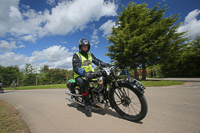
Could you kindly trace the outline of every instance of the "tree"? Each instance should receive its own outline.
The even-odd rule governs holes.
[[[166,58],[165,62],[162,63],[161,67],[162,73],[163,73],[165,77],[199,77],[200,75],[199,63],[200,57],[200,37],[199,37],[194,40],[193,40],[188,43],[183,44],[181,49],[178,49],[180,50],[176,52],[176,56]]]
[[[179,65],[180,72],[179,75],[183,77],[196,77],[200,76],[199,62],[200,60],[200,37],[192,41],[186,45],[185,46],[181,51],[181,54],[178,65]]]
[[[47,65],[45,65],[41,68],[40,72],[43,73],[48,72],[49,68],[49,66]]]
[[[35,85],[36,83],[36,72],[35,74],[34,69],[32,65],[30,64],[26,64],[25,67],[24,72],[23,70],[24,76],[23,82],[25,86],[28,85]]]
[[[66,78],[72,78],[73,74],[73,71],[69,71],[64,69],[55,68],[53,69],[49,69],[49,66],[45,65],[41,68],[41,70],[39,76],[39,83],[42,84],[53,84],[66,83]]]
[[[17,84],[19,84],[20,81],[18,80],[22,79],[21,76],[22,78],[22,73],[20,71],[18,66],[10,66],[6,67],[4,66],[0,66],[0,78],[2,81],[3,82],[3,86],[9,87],[7,86],[9,86],[14,82]]]
[[[128,67],[132,69],[142,68],[143,72],[142,73],[143,80],[147,79],[146,78],[146,67],[149,66],[160,63],[167,57],[171,54],[176,53],[177,50],[180,49],[182,43],[188,39],[180,37],[185,33],[177,33],[176,30],[179,24],[173,24],[179,19],[178,15],[170,16],[166,18],[163,16],[166,10],[166,6],[159,8],[159,3],[152,9],[147,8],[147,4],[143,3],[138,5],[132,2],[131,1],[125,9],[124,5],[122,12],[118,14],[118,20],[116,21],[117,27],[113,27],[111,35],[107,37],[111,45],[107,47],[110,53],[105,54],[115,61],[116,65],[120,66],[121,68]]]
[[[31,64],[26,64],[24,69],[21,72],[18,66],[10,66],[6,67],[4,66],[0,66],[0,80],[2,80],[4,88],[5,87],[7,87],[11,86],[12,83],[14,83],[19,86],[22,85],[28,86],[31,85],[42,85],[53,84],[66,83],[66,78],[71,79],[69,78],[73,78],[73,72],[72,70],[60,69],[58,68],[50,69],[49,66],[45,65],[41,68],[40,73],[37,74],[37,73],[34,68]]]

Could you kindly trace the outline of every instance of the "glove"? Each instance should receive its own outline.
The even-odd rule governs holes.
[[[83,77],[84,75],[85,70],[82,68],[78,68],[78,74]]]
[[[88,78],[88,80],[93,78],[91,73],[89,72],[85,72],[84,76],[87,80]]]

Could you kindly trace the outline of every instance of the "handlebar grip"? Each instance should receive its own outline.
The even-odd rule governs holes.
[[[100,71],[96,71],[98,72],[93,72],[92,75],[94,78],[98,77],[102,75]]]

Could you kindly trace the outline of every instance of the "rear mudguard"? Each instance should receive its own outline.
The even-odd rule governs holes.
[[[72,92],[76,91],[75,90],[76,83],[75,79],[70,79],[69,81],[68,79],[67,85],[68,89]]]

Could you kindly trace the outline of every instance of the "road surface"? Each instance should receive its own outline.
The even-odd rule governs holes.
[[[133,132],[142,133],[200,133],[200,82],[189,82],[183,85],[166,87],[147,87],[145,94],[148,104],[149,109],[147,115],[144,120],[138,123],[128,121],[123,119],[111,109],[104,110],[98,111],[93,111],[92,117],[86,117],[84,113],[84,109],[78,106],[76,108],[76,104],[68,102],[65,98],[68,96],[65,93],[66,89],[27,90],[23,90],[5,91],[7,93],[0,94],[0,98],[7,101],[15,106],[19,111],[22,117],[28,125],[32,133],[79,133],[77,132],[86,133],[128,133],[135,133]]]

